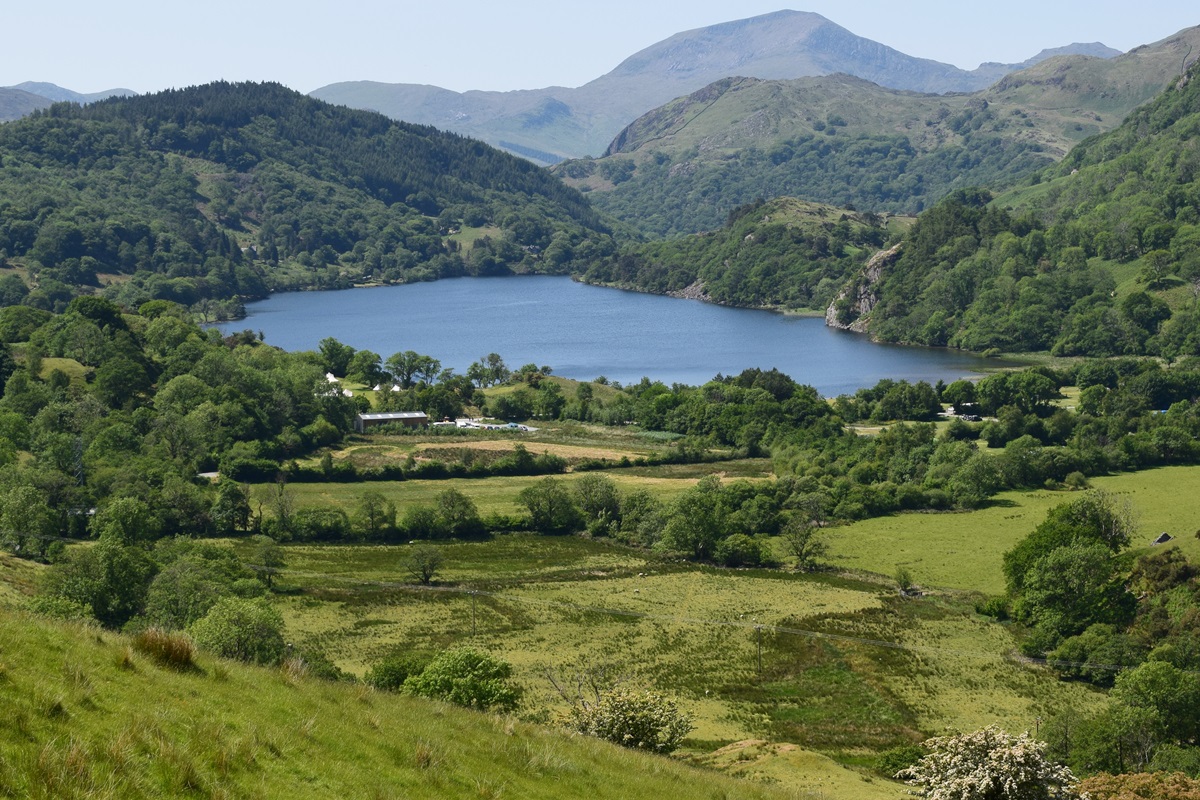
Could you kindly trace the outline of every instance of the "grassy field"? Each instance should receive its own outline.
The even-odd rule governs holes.
[[[551,455],[564,459],[569,470],[591,461],[631,464],[670,460],[674,453],[671,444],[682,437],[675,434],[645,431],[635,427],[611,427],[571,421],[536,421],[532,429],[525,431],[501,429],[458,429],[397,434],[375,433],[350,437],[345,444],[335,449],[315,453],[299,461],[303,466],[316,467],[327,455],[335,462],[349,463],[360,469],[413,465],[437,460],[449,465],[489,465],[523,447],[533,456]],[[765,477],[771,474],[769,459],[751,459],[753,466],[747,474],[745,462],[731,466],[703,467],[705,472],[733,470],[741,477]],[[707,448],[708,458],[729,459],[736,455],[730,448]],[[356,394],[373,394],[343,381],[343,386],[353,386]],[[597,386],[603,392],[612,392],[611,387]],[[641,475],[652,476],[656,473],[642,471]]]
[[[474,501],[482,514],[496,513],[514,515],[525,511],[516,497],[521,490],[545,479],[541,476],[520,476],[500,478],[430,480],[416,480],[395,482],[381,481],[350,483],[289,484],[288,490],[294,496],[296,507],[333,506],[352,513],[365,492],[378,492],[397,505],[401,512],[409,505],[432,504],[437,495],[450,488],[460,490]],[[613,478],[622,491],[646,489],[663,500],[668,500],[697,482],[700,477],[660,478],[620,474],[611,471],[604,473]],[[274,489],[274,485],[263,484],[251,488],[253,494],[265,497]],[[578,480],[584,473],[570,473],[554,477],[568,484]]]
[[[484,237],[501,238],[504,232],[498,228],[490,226],[478,227],[471,227],[463,225],[458,232],[447,237],[449,241],[454,241],[462,245],[469,246],[479,239]]]
[[[717,771],[771,783],[804,797],[901,798],[905,788],[872,772],[879,751],[951,729],[970,730],[994,723],[1021,732],[1066,707],[1087,711],[1104,700],[1101,694],[1018,660],[1011,630],[974,612],[975,592],[1002,592],[1001,556],[1072,492],[1032,491],[1003,493],[987,508],[967,513],[896,515],[829,530],[831,571],[804,575],[782,570],[727,570],[682,563],[601,540],[512,534],[481,542],[437,542],[445,563],[433,587],[411,585],[405,565],[413,546],[289,545],[276,599],[293,643],[323,650],[338,666],[357,677],[391,653],[434,653],[466,642],[509,661],[526,692],[517,719],[553,726],[568,706],[550,679],[572,686],[581,677],[657,688],[677,696],[696,722],[681,757]],[[53,626],[0,610],[0,702],[20,697],[12,723],[0,722],[0,794],[51,796],[39,781],[57,781],[78,796],[151,796],[185,789],[215,796],[346,793],[350,796],[553,796],[549,787],[562,780],[560,795],[604,794],[581,777],[599,756],[551,730],[475,716],[397,698],[204,661],[196,674],[165,673],[139,657],[126,669],[124,639],[85,630],[72,639]],[[1200,467],[1175,467],[1095,479],[1092,485],[1132,503],[1139,516],[1135,547],[1167,529],[1192,558],[1199,558]],[[484,513],[519,514],[516,493],[541,477],[290,485],[297,505],[336,505],[351,512],[364,491],[381,491],[402,508],[454,487],[471,496]],[[768,477],[768,460],[608,470],[623,491],[645,487],[666,501],[715,469],[730,477]],[[32,590],[39,568],[4,557],[0,561],[0,608],[17,606]],[[900,597],[889,579],[898,565],[907,567],[927,592],[920,598]],[[558,758],[562,771],[529,768],[532,750],[506,745],[515,738]],[[664,789],[628,779],[614,796],[636,796]],[[395,440],[366,446],[436,448],[445,440]],[[714,796],[769,796],[767,788],[729,786]],[[37,642],[52,642],[50,662],[27,666]],[[250,709],[238,720],[218,722],[217,704]],[[385,771],[365,781],[360,771],[376,757],[388,761]],[[311,767],[333,752],[337,762],[328,775]],[[458,756],[462,744],[500,752]],[[483,448],[505,446],[506,439],[472,440]],[[432,773],[420,751],[447,765]],[[116,776],[101,787],[95,781],[105,768]],[[249,541],[232,539],[226,544],[249,553]],[[127,707],[162,708],[131,716]],[[145,705],[159,691],[173,699]],[[664,760],[661,775],[682,767]]]
[[[393,465],[403,465],[410,455],[416,462],[435,460],[451,463],[461,463],[469,454],[473,461],[487,463],[515,451],[518,446],[523,446],[533,455],[551,454],[563,458],[571,465],[591,459],[619,462],[623,458],[635,459],[658,452],[649,448],[638,451],[610,446],[522,440],[518,437],[501,438],[480,436],[476,437],[442,437],[435,441],[414,440],[404,441],[402,437],[391,437],[393,441],[352,444],[331,453],[331,458],[353,464],[360,469]]]
[[[1050,509],[1073,498],[1071,491],[1002,492],[987,509],[958,513],[911,513],[871,519],[829,531],[832,565],[891,576],[899,565],[908,568],[919,585],[998,594],[1005,588],[1000,570],[1002,556],[1043,520]],[[1200,559],[1200,541],[1194,536],[1200,524],[1200,466],[1166,468],[1094,478],[1091,486],[1132,502],[1138,521],[1134,547],[1144,547],[1163,530],[1173,534],[1179,547],[1194,560]]]
[[[772,571],[722,570],[664,561],[644,552],[582,539],[512,535],[486,542],[441,544],[446,566],[437,586],[427,589],[404,584],[406,547],[289,546],[286,579],[291,588],[278,600],[293,638],[318,645],[343,669],[358,675],[392,652],[433,652],[468,641],[510,661],[526,690],[525,717],[549,722],[566,708],[547,675],[566,683],[581,675],[602,675],[675,693],[695,716],[696,726],[685,746],[693,758],[742,774],[784,780],[790,788],[849,797],[899,796],[899,786],[853,768],[873,764],[871,753],[953,727],[968,729],[996,722],[1018,731],[1062,706],[1086,707],[1096,699],[1086,690],[1010,659],[1015,646],[1007,628],[975,615],[969,602],[951,595],[904,601],[880,582]]]
[[[335,459],[351,461],[361,468],[404,462],[410,455],[424,459],[437,457],[448,462],[462,462],[464,449],[476,452],[482,461],[508,452],[520,442],[534,455],[550,453],[566,458],[569,464],[592,458],[619,459],[623,454],[635,458],[656,452],[650,449],[636,450],[619,440],[654,439],[633,432],[594,442],[583,439],[589,426],[566,426],[581,434],[573,440],[560,434],[547,434],[547,442],[524,440],[510,434],[499,436],[487,432],[467,437],[373,436],[349,445],[331,454]],[[520,491],[543,480],[544,476],[503,477],[339,483],[294,483],[287,486],[298,507],[333,506],[352,513],[365,492],[380,492],[402,512],[408,505],[432,503],[438,494],[452,487],[474,500],[481,513],[516,514],[525,512],[517,499]],[[708,474],[716,474],[726,480],[769,478],[773,474],[770,459],[756,458],[705,463],[635,466],[606,470],[602,474],[612,478],[623,493],[643,488],[665,502],[670,500]],[[252,485],[252,494],[263,500],[264,509],[276,488],[274,484]],[[553,477],[570,485],[586,473],[570,472]]]

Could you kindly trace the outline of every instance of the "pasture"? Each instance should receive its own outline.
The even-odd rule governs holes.
[[[473,500],[482,514],[516,515],[525,512],[517,497],[522,490],[544,480],[544,476],[517,476],[500,478],[472,478],[433,480],[379,481],[348,483],[297,483],[288,485],[287,491],[292,494],[297,508],[317,506],[341,508],[349,514],[353,513],[361,498],[366,492],[379,492],[401,510],[410,505],[432,504],[439,493],[452,488],[462,492]],[[665,502],[695,484],[701,476],[663,478],[622,474],[619,470],[603,473],[613,478],[622,492],[643,488]],[[261,484],[251,488],[254,496],[267,497],[274,489],[274,484]],[[570,485],[587,473],[568,473],[553,477]]]
[[[438,544],[446,565],[432,588],[408,584],[403,563],[410,546],[288,546],[284,580],[292,587],[278,600],[293,638],[320,646],[341,668],[358,675],[391,653],[430,653],[468,642],[511,662],[526,691],[524,717],[550,723],[567,709],[551,679],[566,687],[591,680],[653,686],[677,694],[697,723],[685,747],[696,759],[770,780],[792,763],[811,766],[784,783],[793,788],[842,787],[833,796],[898,797],[899,787],[850,769],[870,766],[879,751],[952,727],[968,729],[995,722],[1017,730],[1063,706],[1088,707],[1096,696],[1077,685],[1059,682],[1048,671],[1013,660],[1014,643],[1007,628],[975,614],[969,601],[952,594],[905,600],[880,582],[826,574],[800,575],[779,571],[718,569],[662,560],[652,554],[598,541],[517,534],[482,542]],[[712,754],[742,742],[736,753]]]
[[[1001,563],[1003,554],[1038,525],[1050,509],[1073,499],[1072,491],[1007,491],[995,497],[988,507],[970,512],[944,513],[908,513],[870,519],[830,530],[827,535],[831,548],[829,560],[834,566],[891,576],[899,565],[908,568],[920,586],[998,594],[1004,591]],[[1200,523],[1200,466],[1164,468],[1092,478],[1091,486],[1130,503],[1135,513],[1137,531],[1132,547],[1145,548],[1161,532],[1169,532],[1182,551],[1194,560],[1200,559],[1200,541],[1195,536]]]

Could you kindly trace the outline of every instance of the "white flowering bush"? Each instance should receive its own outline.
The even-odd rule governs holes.
[[[567,721],[575,730],[628,747],[659,753],[669,753],[676,749],[682,740],[692,728],[692,720],[672,699],[652,691],[639,691],[617,688],[599,694],[596,701],[579,701],[572,707]]]
[[[1076,792],[1077,781],[1068,768],[1052,763],[1046,756],[1046,744],[1032,738],[1027,732],[1016,738],[994,725],[971,733],[930,739],[923,745],[930,752],[916,764],[897,773],[896,777],[922,789],[921,795],[932,800],[1042,800],[1080,797]]]

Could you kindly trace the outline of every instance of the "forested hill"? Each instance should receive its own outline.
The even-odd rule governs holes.
[[[428,279],[447,275],[568,270],[576,252],[605,252],[612,246],[599,218],[582,195],[531,164],[471,139],[321,102],[277,84],[219,83],[138,97],[116,98],[85,106],[64,103],[0,127],[0,259],[25,271],[28,304],[59,307],[74,293],[101,288],[130,307],[150,299],[166,299],[193,305],[236,296],[257,297],[275,289]],[[9,276],[3,302],[24,293]]]
[[[1085,141],[1060,164],[1035,177],[1035,184],[990,203],[987,193],[959,192],[921,217],[904,244],[901,257],[874,287],[857,287],[859,297],[869,288],[878,301],[865,323],[879,339],[979,349],[1048,350],[1060,355],[1108,355],[1146,353],[1170,356],[1200,354],[1200,145],[1200,66],[1194,64],[1185,76],[1111,132]],[[855,310],[844,302],[835,309],[842,322],[853,322]]]
[[[875,214],[862,214],[791,198],[749,203],[731,213],[723,229],[705,234],[627,246],[615,257],[595,262],[582,277],[586,281],[645,291],[693,297],[727,305],[803,310],[824,309],[838,290],[889,237],[889,225]],[[894,219],[891,227],[901,228],[912,220]]]

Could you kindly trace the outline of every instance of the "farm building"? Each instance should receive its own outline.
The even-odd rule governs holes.
[[[389,424],[399,424],[409,427],[422,427],[428,425],[429,421],[428,416],[422,412],[388,412],[386,413],[369,413],[356,415],[354,426],[356,432],[362,433],[372,427]]]

